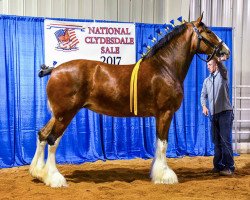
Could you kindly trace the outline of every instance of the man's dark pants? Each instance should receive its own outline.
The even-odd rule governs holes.
[[[225,169],[229,169],[233,172],[235,168],[234,166],[234,162],[232,146],[232,129],[233,115],[233,111],[229,110],[227,111],[223,111],[212,116],[212,122],[211,124],[212,132],[214,147],[214,157],[213,161],[214,167],[215,168],[221,171]]]

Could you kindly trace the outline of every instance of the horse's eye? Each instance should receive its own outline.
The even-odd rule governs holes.
[[[209,30],[205,31],[209,34],[212,33],[211,30]]]

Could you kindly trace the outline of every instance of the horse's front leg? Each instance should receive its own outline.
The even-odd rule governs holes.
[[[166,157],[167,143],[168,133],[172,118],[174,112],[168,111],[159,115],[156,119],[157,136],[155,156],[152,164],[151,175],[152,181],[157,184],[171,184],[178,183],[178,180],[176,175],[174,171],[168,166]]]

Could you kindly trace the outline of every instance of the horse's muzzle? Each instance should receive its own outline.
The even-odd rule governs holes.
[[[221,42],[218,46],[215,53],[216,56],[221,59],[226,60],[230,57],[230,51],[226,44],[225,43],[221,41]]]

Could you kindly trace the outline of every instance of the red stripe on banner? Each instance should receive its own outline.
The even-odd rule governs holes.
[[[73,30],[69,30],[69,34],[71,35],[75,34],[75,31]]]
[[[73,47],[80,42],[78,41],[74,42],[72,42],[70,46]]]
[[[70,47],[72,47],[77,46],[75,45],[79,43],[79,41],[76,36],[75,30],[71,30],[73,29],[69,30],[69,33],[68,31],[70,38],[71,42],[70,43]]]
[[[71,43],[71,44],[75,43],[73,44],[78,44],[80,42],[77,40],[73,40]]]
[[[78,44],[80,42],[77,40],[71,42],[74,44]]]
[[[72,40],[71,43],[73,43],[78,42],[78,43],[80,42],[76,39],[74,40]]]

